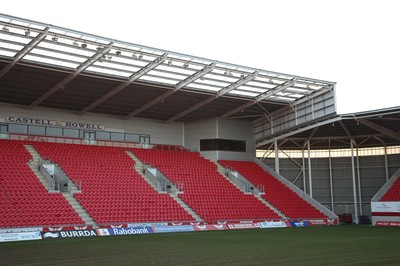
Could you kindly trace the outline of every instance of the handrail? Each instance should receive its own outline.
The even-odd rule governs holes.
[[[241,180],[237,178],[238,177],[234,175],[233,171],[231,171],[227,170],[227,177],[236,185],[246,194],[252,194],[250,188],[254,186],[247,184],[246,184]]]
[[[157,191],[162,192],[167,192],[167,186],[165,182],[162,182],[156,178],[156,176],[151,172],[149,168],[144,167],[144,173],[147,178],[156,186],[157,190]]]
[[[264,193],[264,189],[263,189],[262,185],[254,185],[237,171],[229,167],[228,166],[225,170],[226,174],[227,172],[227,177],[234,183],[246,194],[255,194],[259,195]],[[262,187],[262,190],[258,189]]]
[[[166,176],[155,167],[150,164],[144,163],[142,163],[142,171],[144,172],[145,176],[149,178],[152,183],[156,185],[158,191],[161,192],[171,192],[176,194],[178,193],[182,193],[183,185],[184,184],[175,184],[170,181]],[[155,174],[151,171],[154,170]]]
[[[49,191],[59,191],[59,182],[53,179],[53,178],[46,170],[42,163],[40,163],[39,166],[39,170],[43,177],[45,177],[45,178],[47,182],[49,187],[48,188]]]
[[[67,190],[72,194],[81,192],[81,180],[71,180],[61,169],[58,165],[51,160],[40,158],[39,157],[38,166],[41,173],[46,179],[48,183],[51,190],[56,191],[61,191],[60,184],[60,180],[66,182],[67,184]],[[43,165],[46,164],[50,164],[54,166],[54,173],[52,177],[47,171],[45,167]]]

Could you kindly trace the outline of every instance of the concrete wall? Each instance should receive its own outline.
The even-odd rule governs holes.
[[[359,169],[357,166],[357,161],[355,158],[356,192],[357,208],[358,214],[367,215],[371,215],[370,203],[371,199],[386,182],[386,173],[384,156],[359,156]],[[339,158],[335,157],[331,159],[332,169],[333,209],[336,214],[349,213],[355,213],[354,208],[354,203],[353,182],[351,157],[343,157]],[[313,194],[313,198],[332,210],[329,162],[329,158],[311,158],[311,169]],[[280,158],[280,174],[304,191],[304,183],[303,174],[299,165],[302,165],[302,158],[289,159]],[[400,154],[387,155],[389,179],[400,167]],[[305,158],[305,192],[310,193],[309,178],[308,162]],[[273,158],[265,159],[265,163],[272,168],[276,166]],[[358,183],[358,171],[361,174]],[[361,209],[360,206],[360,191],[361,193]]]
[[[234,160],[253,161],[255,157],[255,153],[256,149],[254,139],[253,141],[254,135],[253,125],[251,121],[237,120],[219,120],[219,138],[222,139],[239,140],[246,141],[246,152],[233,152],[219,151],[219,159],[228,160]]]
[[[5,121],[7,116],[35,118],[52,120],[76,122],[101,125],[105,127],[105,131],[127,133],[146,134],[150,135],[150,142],[160,144],[183,145],[188,148],[195,151],[199,151],[200,139],[212,139],[219,138],[246,141],[246,152],[233,152],[211,151],[204,152],[203,155],[212,160],[222,159],[243,160],[253,160],[255,156],[255,144],[253,140],[253,127],[251,122],[236,120],[217,120],[217,118],[213,118],[186,123],[179,122],[169,123],[168,124],[163,121],[135,118],[125,120],[117,116],[89,113],[84,115],[80,115],[71,111],[52,109],[38,107],[31,110],[27,110],[22,106],[0,103],[0,123]]]
[[[105,131],[142,134],[149,134],[151,143],[179,145],[183,145],[183,123],[177,122],[167,124],[163,121],[135,118],[125,120],[120,117],[108,115],[89,113],[84,115],[80,115],[75,112],[37,107],[32,110],[27,110],[21,106],[0,103],[0,122],[4,122],[7,116],[15,116],[65,121],[69,121],[96,124],[105,126]]]
[[[208,158],[213,161],[219,159],[242,160],[254,160],[255,156],[255,144],[253,140],[253,126],[251,122],[239,120],[220,120],[216,118],[207,119],[186,123],[184,126],[185,146],[194,151],[200,151],[200,139],[214,139],[218,138],[220,139],[241,140],[246,141],[246,152],[237,152],[215,151],[207,151],[201,152],[203,156]]]

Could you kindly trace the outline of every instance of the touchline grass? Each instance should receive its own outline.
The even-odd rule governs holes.
[[[135,235],[115,237],[101,237],[31,241],[0,243],[0,265],[149,265],[400,265],[400,228],[386,227],[358,226],[341,226],[295,228],[200,232],[155,234],[149,235]]]

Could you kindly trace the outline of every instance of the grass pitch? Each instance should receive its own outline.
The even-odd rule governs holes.
[[[400,265],[400,228],[361,226],[340,226],[295,228],[219,231],[122,236],[118,237],[102,237],[67,239],[55,239],[47,240],[0,243],[0,265],[152,265]]]

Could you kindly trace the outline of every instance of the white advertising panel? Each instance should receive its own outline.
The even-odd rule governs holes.
[[[37,232],[29,232],[11,233],[0,233],[0,242],[21,241],[30,240],[38,240],[42,239],[41,235],[39,231],[35,231]]]
[[[374,212],[387,212],[400,213],[400,202],[371,202],[371,211]]]

